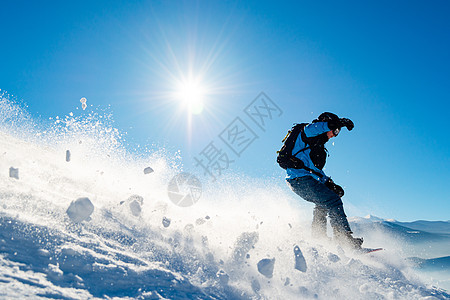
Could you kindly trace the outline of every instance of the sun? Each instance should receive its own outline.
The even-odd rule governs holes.
[[[206,92],[206,88],[201,84],[200,80],[191,78],[184,80],[179,82],[177,89],[176,96],[177,100],[178,100],[188,109],[190,113],[195,114],[199,114],[203,111]]]

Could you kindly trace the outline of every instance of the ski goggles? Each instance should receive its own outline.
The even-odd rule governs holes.
[[[338,129],[337,127],[334,131],[333,129],[333,134],[334,136],[338,136],[338,135],[340,131],[339,127]]]

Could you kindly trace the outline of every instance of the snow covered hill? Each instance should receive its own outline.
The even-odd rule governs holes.
[[[434,283],[446,289],[450,289],[450,222],[438,221],[428,221],[400,222],[393,220],[386,220],[372,216],[368,216],[364,218],[351,218],[352,227],[356,233],[363,236],[370,235],[371,239],[370,242],[376,244],[382,244],[387,237],[394,242],[384,247],[388,249],[393,248],[398,249],[402,256],[407,258],[418,271],[421,276],[425,278],[433,278]]]
[[[449,270],[450,268],[450,256],[445,256],[447,257],[442,257],[433,259],[429,259],[411,258],[412,261],[418,264],[418,267],[425,269],[439,271],[445,268],[445,269]]]
[[[435,233],[447,234],[450,235],[450,221],[430,221],[418,220],[420,221],[408,222],[395,222],[398,224],[402,226],[417,230],[426,231],[426,232]]]
[[[173,158],[162,151],[133,156],[121,147],[121,135],[98,115],[58,118],[50,128],[37,129],[24,110],[2,97],[0,106],[0,298],[22,298],[83,299],[93,298],[136,299],[450,299],[450,294],[421,278],[401,250],[402,242],[391,235],[392,228],[384,225],[364,235],[366,241],[386,248],[384,252],[368,255],[359,255],[343,250],[331,242],[312,240],[309,235],[311,208],[299,203],[284,189],[271,182],[234,175],[212,185],[205,184],[202,199],[191,207],[178,207],[168,199],[167,186],[171,178],[182,170]],[[150,165],[153,172],[146,171]]]
[[[398,225],[409,229],[410,230],[418,230],[431,233],[444,234],[450,234],[450,221],[428,221],[422,220],[411,222],[400,222],[396,220],[392,219],[385,219],[377,217],[372,215],[369,215],[365,217],[353,217],[349,219],[356,224],[384,223],[390,223]]]
[[[381,232],[385,235],[388,235],[402,244],[404,253],[410,256],[418,256],[424,258],[430,258],[440,256],[446,256],[450,255],[450,229],[449,222],[435,221],[398,222],[394,220],[385,220],[371,216],[364,218],[350,218],[354,231],[362,235],[372,232]]]

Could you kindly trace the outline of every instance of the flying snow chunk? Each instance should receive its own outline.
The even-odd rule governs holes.
[[[295,269],[300,270],[298,271],[306,272],[307,268],[306,261],[299,247],[297,246],[294,247],[295,265]]]
[[[162,223],[165,228],[169,227],[171,223],[171,219],[168,218],[164,216],[162,222]]]
[[[206,221],[202,218],[198,218],[196,221],[196,225],[201,225],[205,223]]]
[[[86,103],[87,99],[84,97],[80,99],[80,101],[82,104],[82,108],[84,111],[87,107],[87,104]]]
[[[130,202],[129,206],[132,214],[137,217],[138,216],[140,215],[142,210],[141,207],[142,201],[136,200],[136,199],[131,202]]]
[[[11,167],[10,166],[9,173],[9,177],[14,178],[18,180],[19,178],[19,169],[17,168],[18,169]]]
[[[221,269],[216,273],[216,277],[220,280],[218,281],[223,285],[227,285],[229,281],[229,275],[223,270]]]
[[[258,280],[254,279],[251,283],[252,290],[257,294],[259,294],[260,290],[261,290],[261,286]]]
[[[259,272],[263,275],[268,278],[272,278],[273,274],[274,266],[275,262],[275,258],[271,259],[263,259],[258,262],[257,267]]]
[[[285,279],[284,286],[288,286],[290,283],[290,278],[288,277]]]
[[[94,206],[90,200],[90,199],[85,197],[83,198],[79,198],[71,203],[69,207],[66,212],[71,220],[76,223],[84,221],[89,219],[94,210]]]
[[[127,203],[129,208],[132,215],[137,217],[141,214],[142,210],[142,207],[144,198],[142,196],[138,195],[131,195],[127,200],[123,201],[120,202],[120,205]]]
[[[338,255],[331,253],[329,254],[328,255],[328,260],[330,260],[330,261],[335,263],[336,262],[340,261],[340,259]]]
[[[144,170],[144,174],[149,174],[155,171],[150,167],[146,167]]]
[[[243,262],[245,258],[247,253],[251,250],[258,241],[259,239],[259,234],[256,232],[243,232],[237,239],[235,243],[233,252],[232,257],[235,262]]]

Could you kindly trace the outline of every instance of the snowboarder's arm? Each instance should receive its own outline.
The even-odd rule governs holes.
[[[304,130],[306,136],[308,137],[312,137],[317,136],[326,132],[330,131],[329,127],[327,122],[315,122],[317,123],[312,123],[306,126]]]

